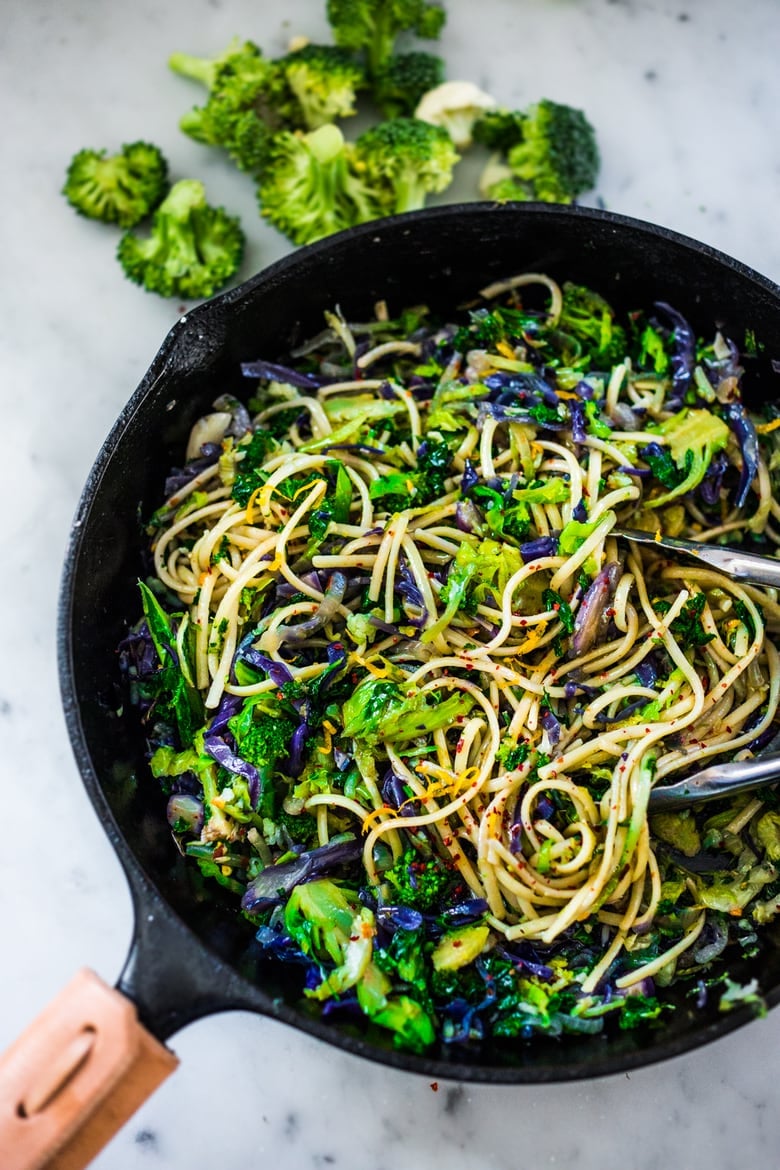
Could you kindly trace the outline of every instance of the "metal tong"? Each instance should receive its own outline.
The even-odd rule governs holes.
[[[661,537],[649,532],[635,530],[615,529],[610,535],[653,548],[659,552],[667,552],[675,556],[687,556],[695,560],[699,565],[716,570],[736,580],[759,585],[780,588],[780,560],[746,552],[726,546],[712,545],[674,538]]]
[[[767,753],[750,759],[711,765],[679,781],[653,788],[648,801],[650,811],[683,807],[780,782],[780,732],[768,746]],[[661,553],[667,552],[675,556],[689,556],[699,564],[716,570],[734,579],[754,584],[780,588],[780,560],[723,546],[702,544],[693,541],[658,537],[649,532],[630,530],[613,530],[612,535],[636,543],[650,546]]]

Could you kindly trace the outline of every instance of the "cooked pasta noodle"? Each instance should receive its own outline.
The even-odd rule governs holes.
[[[153,770],[173,784],[174,826],[184,849],[243,899],[244,910],[277,934],[291,893],[318,876],[366,887],[362,921],[405,904],[407,931],[427,931],[413,896],[415,868],[437,867],[443,893],[427,910],[445,917],[425,937],[436,970],[458,972],[492,954],[552,971],[541,983],[575,997],[559,1016],[581,1031],[639,988],[647,1001],[687,963],[724,913],[742,913],[775,879],[766,799],[753,798],[727,827],[647,817],[651,787],[708,762],[754,751],[772,734],[780,701],[780,606],[774,594],[621,542],[620,524],[702,539],[762,532],[773,515],[770,430],[752,468],[739,429],[753,427],[743,409],[718,397],[724,379],[733,385],[737,356],[722,338],[693,352],[678,314],[661,304],[626,333],[603,301],[531,273],[490,286],[465,326],[428,325],[425,318],[332,327],[292,370],[253,364],[260,384],[258,414],[228,430],[220,445],[186,470],[150,529],[162,609],[146,594],[147,627],[171,619],[191,723],[181,730],[182,691],[155,706],[179,730],[152,755]],[[705,844],[726,845],[727,873],[712,881],[685,865]],[[335,983],[382,1026],[396,1027],[361,999],[366,965]],[[387,961],[382,996],[410,1001],[412,983]],[[527,993],[515,1032],[496,1015],[496,1036],[543,1028]],[[463,1041],[456,1013],[434,997],[424,1009]],[[459,906],[464,958],[447,949],[446,915]],[[350,948],[301,948],[326,971]],[[285,730],[285,749],[268,755],[268,718]],[[423,1048],[432,1037],[398,1027],[399,1042]]]

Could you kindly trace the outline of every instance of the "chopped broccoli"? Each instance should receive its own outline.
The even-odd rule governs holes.
[[[282,132],[275,137],[272,148],[271,161],[259,185],[258,197],[262,214],[296,244],[306,244],[348,227],[377,217],[382,212],[367,186],[351,167],[351,156],[340,130],[332,123],[306,134]]]
[[[255,710],[253,719],[238,742],[239,753],[246,761],[261,769],[273,769],[279,761],[287,758],[295,725],[290,719],[276,714],[273,715]]]
[[[373,93],[378,106],[385,117],[390,118],[412,115],[424,94],[438,86],[444,81],[444,62],[439,56],[422,51],[392,55],[383,66],[375,79]]]
[[[446,493],[446,482],[451,466],[453,454],[446,442],[425,441],[417,450],[417,467],[413,470],[390,473],[371,482],[370,493],[371,500],[382,500],[380,511],[392,513],[411,507],[420,507],[432,502]]]
[[[355,144],[356,163],[369,185],[378,192],[385,213],[399,213],[422,208],[427,194],[441,192],[450,184],[454,167],[459,157],[446,130],[414,118],[395,118],[377,124],[362,134]]]
[[[276,711],[272,713],[261,709],[250,699],[246,700],[240,712],[229,720],[229,727],[236,741],[238,755],[258,770],[261,796],[258,812],[278,820],[278,800],[276,792],[275,777],[279,768],[289,757],[291,741],[296,725],[291,719]]]
[[[486,110],[473,127],[473,140],[491,150],[506,154],[523,140],[523,125],[526,117],[522,112],[503,109]]]
[[[590,359],[597,364],[611,366],[625,359],[627,348],[627,338],[625,330],[616,323],[613,308],[598,294],[584,286],[566,282],[563,287],[562,308],[558,326],[561,331],[575,338]]]
[[[365,53],[369,76],[373,79],[377,77],[392,55],[398,34],[408,31],[427,39],[438,39],[447,15],[442,7],[427,0],[327,0],[327,17],[337,44],[353,51]]]
[[[307,45],[274,62],[275,67],[285,78],[300,106],[303,125],[311,130],[337,119],[355,115],[356,94],[366,85],[365,70],[352,53],[340,46]]]
[[[239,169],[258,176],[267,164],[274,134],[279,130],[304,124],[301,111],[284,74],[253,42],[234,42],[215,59],[200,58],[178,53],[168,60],[175,72],[203,83],[209,92],[206,104],[192,109],[180,119],[180,129],[198,142],[226,149]]]
[[[157,146],[141,141],[122,145],[119,153],[108,156],[105,150],[84,149],[78,152],[70,162],[62,192],[67,200],[75,210],[86,217],[128,228],[138,223],[158,206],[168,189],[168,168],[166,160]]]
[[[445,82],[425,93],[414,112],[416,118],[444,128],[448,133],[456,147],[465,149],[471,145],[474,126],[484,112],[495,107],[495,100],[472,82],[455,80]]]
[[[257,68],[259,63],[264,67],[264,59],[258,46],[250,41],[241,42],[238,38],[234,38],[222,53],[213,58],[200,57],[181,52],[174,52],[168,59],[169,67],[177,74],[199,82],[211,92],[223,84],[226,75],[245,79]]]
[[[453,881],[452,873],[448,871],[443,862],[438,857],[422,858],[414,849],[408,848],[383,875],[383,879],[391,885],[393,892],[390,899],[427,914],[443,905],[443,901]]]
[[[508,162],[518,180],[529,183],[533,198],[546,202],[571,203],[575,198],[595,185],[599,167],[599,156],[593,128],[582,111],[569,106],[543,99],[527,111],[523,124],[523,137],[521,142],[511,148],[508,153]]]
[[[128,230],[120,240],[116,255],[127,277],[150,291],[165,296],[192,298],[208,297],[227,283],[239,267],[243,255],[244,236],[238,219],[227,214],[224,209],[207,204],[204,185],[196,180],[182,180],[175,184],[154,215],[150,234],[144,238]]]

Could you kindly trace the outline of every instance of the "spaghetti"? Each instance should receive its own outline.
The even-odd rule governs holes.
[[[696,342],[686,321],[665,303],[620,324],[608,304],[590,290],[527,273],[490,287],[462,325],[434,324],[421,309],[355,326],[330,313],[326,330],[293,354],[291,367],[248,362],[243,371],[259,386],[251,410],[224,395],[193,433],[190,462],[172,482],[150,526],[156,579],[144,588],[145,619],[124,646],[124,661],[152,732],[152,769],[170,792],[169,817],[181,849],[238,896],[266,947],[309,962],[308,995],[358,1007],[402,1045],[423,1050],[434,1041],[597,1030],[611,1013],[627,1024],[663,1011],[663,986],[701,971],[733,940],[735,922],[761,924],[778,910],[780,826],[772,792],[692,814],[646,815],[651,787],[711,760],[748,756],[772,736],[780,700],[780,605],[773,594],[623,543],[613,533],[621,523],[694,539],[775,537],[771,420],[756,429],[739,401],[742,361],[731,341]],[[154,642],[154,658],[138,654],[142,639]]]

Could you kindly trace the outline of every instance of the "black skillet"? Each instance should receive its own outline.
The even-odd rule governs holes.
[[[398,1051],[380,1030],[322,1021],[301,1006],[300,987],[291,970],[265,964],[254,947],[251,928],[236,914],[234,901],[204,887],[174,848],[164,814],[164,800],[144,767],[143,738],[133,711],[122,706],[115,649],[126,627],[138,614],[137,578],[142,571],[139,519],[158,504],[166,471],[180,461],[190,427],[222,391],[245,396],[250,388],[238,372],[241,359],[281,359],[290,346],[321,329],[323,310],[339,305],[349,319],[365,317],[382,298],[392,313],[415,302],[451,310],[493,280],[528,270],[591,285],[620,309],[642,308],[664,299],[686,314],[698,335],[712,336],[715,324],[742,346],[748,330],[759,344],[746,381],[756,404],[778,393],[772,357],[780,357],[780,288],[750,269],[704,245],[658,227],[600,211],[539,205],[467,205],[441,207],[360,227],[290,255],[237,288],[191,311],[168,335],[144,379],[115,424],[89,476],[73,527],[62,584],[59,636],[61,686],[68,729],[87,792],[125,868],[135,905],[135,933],[117,989],[135,1005],[142,1025],[161,1042],[198,1017],[226,1009],[249,1009],[284,1021],[344,1050],[426,1076],[497,1083],[562,1081],[614,1073],[673,1056],[715,1039],[751,1018],[750,1008],[719,1015],[714,1005],[697,1008],[685,988],[676,995],[677,1010],[659,1028],[581,1038],[486,1045],[470,1051],[443,1046],[424,1057]],[[780,949],[770,929],[753,959],[730,961],[731,977],[744,982],[755,977],[768,1004],[780,999]]]

